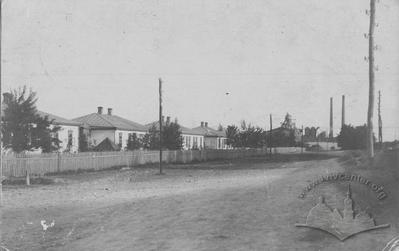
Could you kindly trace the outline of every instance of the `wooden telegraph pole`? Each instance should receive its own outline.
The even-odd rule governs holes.
[[[3,151],[2,124],[2,119],[1,112],[0,113],[0,206],[2,206],[2,188],[3,170]],[[3,1],[1,0],[0,1],[0,111],[3,111],[2,110],[2,101],[1,74],[1,60],[2,56],[1,54],[2,48],[1,44],[2,38],[2,5]]]
[[[270,148],[269,146],[270,155],[272,155],[272,114],[270,114],[270,133],[269,138],[270,140],[269,139]]]
[[[333,99],[331,96],[330,101],[330,124],[329,131],[330,129],[329,134],[329,139],[331,142],[334,136],[333,135]]]
[[[378,95],[378,140],[381,148],[382,146],[382,141],[383,143],[382,134],[382,126],[381,109],[381,93],[379,90]]]
[[[302,124],[301,133],[301,153],[303,153],[304,143],[304,131],[303,126]]]
[[[162,80],[163,79],[159,78],[159,166],[160,174],[163,174],[162,165],[162,127],[162,122],[163,124],[162,117]]]
[[[374,148],[373,125],[373,121],[374,99],[374,84],[375,80],[374,67],[374,39],[375,17],[375,4],[376,0],[370,0],[370,12],[369,37],[369,94],[368,109],[367,120],[368,140],[367,138],[368,144],[368,156],[372,159],[374,156]]]

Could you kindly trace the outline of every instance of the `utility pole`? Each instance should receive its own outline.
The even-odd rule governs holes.
[[[381,148],[382,146],[382,141],[383,143],[382,134],[382,126],[381,109],[381,93],[379,90],[378,95],[378,138],[380,146]]]
[[[3,170],[3,147],[2,128],[2,119],[1,112],[0,113],[0,207],[2,207],[2,188]],[[1,44],[2,38],[2,12],[2,5],[3,1],[1,0],[0,1],[0,111],[3,111],[2,110],[2,89],[1,85],[2,85],[1,81],[2,75],[1,77],[2,68],[1,70],[2,60],[1,61],[2,56],[1,54],[2,48]]]
[[[303,126],[302,124],[301,133],[301,153],[303,153],[304,141],[304,131]]]
[[[330,127],[329,136],[329,140],[332,140],[333,138],[333,99],[331,96],[330,101]]]
[[[159,78],[159,166],[160,174],[163,174],[162,167],[162,135],[162,122],[163,124],[162,117],[162,80],[163,79]]]
[[[368,154],[369,158],[374,158],[374,146],[373,125],[373,121],[374,99],[374,84],[375,80],[374,67],[374,39],[375,17],[375,4],[376,0],[370,0],[370,14],[369,35],[368,33],[369,41],[369,98],[368,105],[367,124],[368,136],[367,134],[368,140],[367,138]]]
[[[341,131],[345,124],[345,95],[342,95],[342,109],[341,114],[342,112],[341,116],[342,114],[341,123]]]
[[[270,155],[272,155],[272,114],[270,114],[270,131],[269,140],[270,148],[269,146]]]

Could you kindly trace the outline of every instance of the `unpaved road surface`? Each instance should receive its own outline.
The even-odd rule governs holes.
[[[391,228],[364,233],[342,242],[332,236],[320,231],[295,227],[295,223],[305,221],[307,213],[315,203],[315,195],[310,194],[304,200],[297,197],[308,182],[320,175],[345,170],[335,157],[315,160],[305,160],[286,162],[273,162],[260,159],[229,162],[217,162],[178,166],[165,169],[166,175],[157,175],[155,168],[136,168],[125,171],[111,171],[83,174],[59,176],[56,184],[26,187],[6,187],[3,193],[2,222],[2,239],[1,246],[11,250],[335,250],[382,250],[385,244],[397,234],[399,227],[394,223]],[[318,193],[340,194],[344,192],[332,185],[318,187]],[[54,222],[53,226],[44,231],[41,220],[46,220],[46,225]],[[384,202],[379,202],[378,213],[384,215]],[[388,216],[384,217],[380,216],[379,220],[391,221]]]

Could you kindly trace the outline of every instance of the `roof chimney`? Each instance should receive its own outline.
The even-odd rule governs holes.
[[[202,120],[201,125],[201,127],[204,127],[204,122]]]
[[[108,108],[108,115],[112,115],[112,111],[113,109],[112,108]]]
[[[103,110],[103,108],[104,107],[100,106],[96,108],[98,109],[97,113],[99,114],[102,114]]]
[[[208,122],[205,122],[205,126],[207,129],[208,125]]]
[[[166,119],[166,124],[169,124],[170,122],[170,116],[167,116]]]

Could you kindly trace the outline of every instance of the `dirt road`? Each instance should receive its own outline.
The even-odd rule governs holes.
[[[309,210],[315,203],[315,194],[311,194],[303,200],[297,197],[308,182],[319,175],[345,170],[335,157],[316,160],[285,162],[272,162],[259,159],[178,166],[166,169],[166,175],[156,175],[157,170],[153,168],[105,172],[57,177],[57,184],[27,188],[8,188],[3,192],[4,202],[2,224],[2,246],[12,250],[381,250],[399,228],[395,225],[389,229],[375,231],[359,235],[344,242],[339,241],[330,235],[316,230],[295,228],[295,223],[304,221]],[[318,193],[341,194],[339,187],[327,185],[318,187]],[[46,220],[45,225],[55,223],[44,231],[40,220]]]

